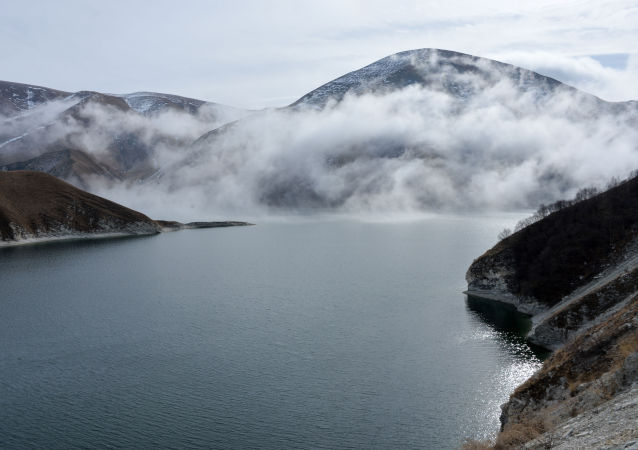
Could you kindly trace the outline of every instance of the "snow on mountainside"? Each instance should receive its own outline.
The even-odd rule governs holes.
[[[123,98],[130,107],[137,112],[144,115],[153,115],[171,110],[185,112],[191,114],[202,114],[212,117],[210,119],[226,117],[230,120],[234,120],[246,114],[245,110],[221,104],[190,98],[175,95],[152,92],[136,92],[128,94],[116,94],[116,96]]]
[[[129,94],[122,94],[118,96],[123,98],[130,107],[141,114],[150,114],[162,110],[167,107],[177,107],[191,113],[196,113],[199,108],[206,102],[200,100],[165,94],[150,92],[136,92]]]
[[[81,188],[90,188],[89,179],[97,182],[118,183],[122,181],[139,181],[156,172],[161,165],[165,155],[170,158],[173,151],[187,146],[205,131],[246,115],[247,111],[200,100],[161,93],[143,92],[120,95],[106,94],[94,91],[64,92],[42,87],[0,81],[0,170],[35,169],[59,176]]]
[[[419,85],[447,93],[458,99],[467,100],[486,88],[491,87],[504,80],[510,80],[522,93],[532,91],[539,99],[551,96],[558,89],[564,89],[575,93],[579,91],[554,79],[529,70],[485,58],[452,51],[427,48],[406,51],[388,56],[358,70],[353,71],[323,85],[298,99],[292,106],[324,107],[329,101],[341,101],[347,93],[358,95],[369,93],[383,93],[413,85]]]
[[[360,69],[347,74],[321,86],[300,98],[293,105],[302,104],[323,106],[330,100],[341,100],[347,92],[358,94],[374,91],[396,89],[415,84],[434,86],[447,91],[461,98],[471,95],[474,90],[468,77],[464,79],[458,75],[477,75],[483,80],[492,84],[498,81],[504,76],[517,80],[522,88],[542,85],[543,90],[550,92],[561,83],[551,78],[545,77],[534,72],[488,59],[451,51],[426,48],[402,52],[386,57]]]
[[[0,114],[7,116],[12,115],[31,110],[37,106],[50,101],[62,99],[70,95],[70,93],[48,88],[4,81],[0,81]]]

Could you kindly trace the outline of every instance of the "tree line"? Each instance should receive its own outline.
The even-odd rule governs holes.
[[[595,187],[592,186],[583,188],[578,191],[573,199],[569,200],[559,200],[553,203],[547,205],[541,204],[538,208],[535,213],[528,217],[517,222],[513,231],[509,228],[505,228],[497,235],[499,242],[515,233],[539,221],[553,213],[561,210],[591,198],[597,195],[638,177],[638,169],[632,171],[628,177],[622,180],[617,177],[612,177],[606,185],[604,190],[600,191]]]

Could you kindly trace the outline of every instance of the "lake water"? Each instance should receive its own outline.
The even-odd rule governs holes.
[[[466,437],[491,436],[498,428],[499,405],[540,363],[513,330],[489,321],[493,311],[466,299],[464,273],[473,259],[494,244],[497,233],[519,217],[437,217],[405,223],[370,223],[351,221],[301,221],[264,223],[253,227],[180,231],[150,237],[54,243],[0,249],[0,448],[54,447],[385,448],[454,448]]]

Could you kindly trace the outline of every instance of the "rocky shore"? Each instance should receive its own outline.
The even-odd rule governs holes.
[[[553,351],[538,372],[517,389],[502,407],[500,432],[494,444],[472,444],[482,448],[638,448],[638,236],[638,214],[632,206],[638,198],[638,179],[633,179],[599,195],[556,212],[504,239],[474,262],[467,271],[468,295],[506,303],[531,316],[533,325],[527,337],[529,342]]]

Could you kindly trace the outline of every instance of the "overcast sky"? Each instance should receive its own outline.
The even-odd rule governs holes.
[[[403,50],[428,47],[448,49],[509,62],[550,75],[609,100],[638,99],[638,1],[457,1],[341,0],[302,1],[286,0],[178,1],[0,0],[0,53],[2,57],[0,79],[34,84],[71,91],[83,90],[122,93],[144,90],[177,94],[244,107],[282,106],[324,83],[381,58]]]

